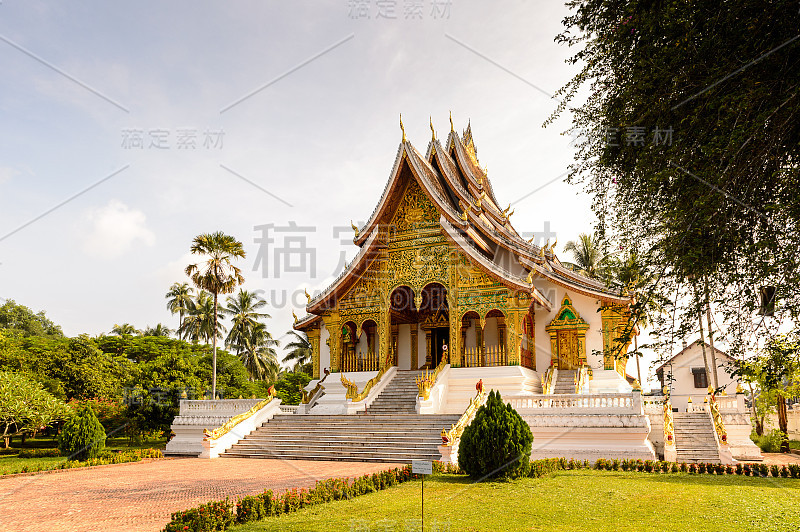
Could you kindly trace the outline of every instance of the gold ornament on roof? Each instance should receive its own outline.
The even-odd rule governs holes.
[[[557,237],[554,241],[554,242],[550,249],[552,253],[554,250],[557,244]]]
[[[744,390],[740,383],[737,383],[736,392],[738,394],[743,394],[744,392]]]
[[[354,224],[352,220],[351,221],[351,226],[355,233],[355,237],[356,239],[359,235],[359,228]]]
[[[307,299],[308,303],[312,302],[311,301],[311,297],[309,293],[308,293],[306,289],[304,289],[304,293]]]
[[[294,319],[294,323],[296,324],[299,320],[297,316],[294,311],[293,309],[292,311],[292,315]]]
[[[406,142],[406,136],[403,123],[402,120],[402,114],[400,114],[400,126],[402,133],[402,142]]]
[[[454,132],[454,129],[452,117],[452,111],[449,112],[449,117],[451,129],[451,133]]]
[[[430,123],[430,127],[432,134],[432,139],[435,140],[436,138],[434,127],[432,123],[432,117],[429,117]]]
[[[526,283],[528,284],[532,284],[533,282],[533,271],[531,270],[528,275],[526,279]]]

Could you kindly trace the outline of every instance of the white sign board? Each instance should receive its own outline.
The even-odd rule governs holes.
[[[431,475],[432,473],[432,461],[416,460],[412,460],[412,474]]]

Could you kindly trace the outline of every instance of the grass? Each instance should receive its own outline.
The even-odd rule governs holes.
[[[454,531],[503,531],[507,530],[613,532],[624,530],[671,530],[709,532],[737,530],[780,531],[796,531],[800,521],[800,479],[772,479],[731,476],[621,472],[580,470],[559,472],[547,478],[473,484],[465,476],[435,475],[425,482],[425,530]],[[290,531],[399,531],[420,529],[420,482],[414,481],[347,501],[339,501],[308,508],[298,512],[234,528],[235,532]]]
[[[9,450],[3,450],[3,454],[0,454],[0,475],[19,472],[26,466],[29,471],[38,470],[54,469],[67,460],[65,457],[19,458],[16,453],[22,449],[55,449],[57,446],[55,437],[40,437],[32,439],[28,438],[23,446],[20,439],[15,439]],[[144,441],[135,443],[131,443],[127,437],[119,437],[106,439],[106,449],[112,451],[119,451],[154,448],[163,450],[166,444],[166,439]]]

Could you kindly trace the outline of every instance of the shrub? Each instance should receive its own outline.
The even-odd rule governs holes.
[[[91,407],[84,405],[66,422],[58,439],[58,449],[64,455],[82,461],[92,458],[96,458],[105,445],[106,433]]]
[[[781,445],[784,440],[788,440],[788,436],[778,429],[774,429],[771,431],[763,435],[764,436],[751,435],[751,439],[759,446],[763,453],[780,453]]]
[[[672,463],[671,466],[671,472],[674,473],[678,473],[680,470],[679,465],[676,463]]]
[[[543,459],[530,462],[528,472],[528,476],[534,478],[539,478],[553,473],[558,470],[562,469],[562,462],[558,459],[553,458],[549,459]]]
[[[792,477],[795,478],[800,478],[800,465],[796,464],[791,464],[788,466]]]
[[[166,525],[164,532],[202,532],[222,530],[229,528],[234,521],[233,506],[227,498],[226,500],[210,502],[201,506],[172,514],[172,521]]]
[[[459,467],[473,478],[515,477],[528,473],[533,436],[528,425],[510,405],[504,405],[499,392],[491,391],[485,404],[479,408],[472,422],[465,430],[460,441],[458,453]]]

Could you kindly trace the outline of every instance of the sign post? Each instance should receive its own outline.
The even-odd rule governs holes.
[[[424,481],[425,475],[432,475],[432,462],[423,460],[412,460],[412,474],[418,474],[422,475],[421,500],[422,529],[423,532],[424,532]]]

